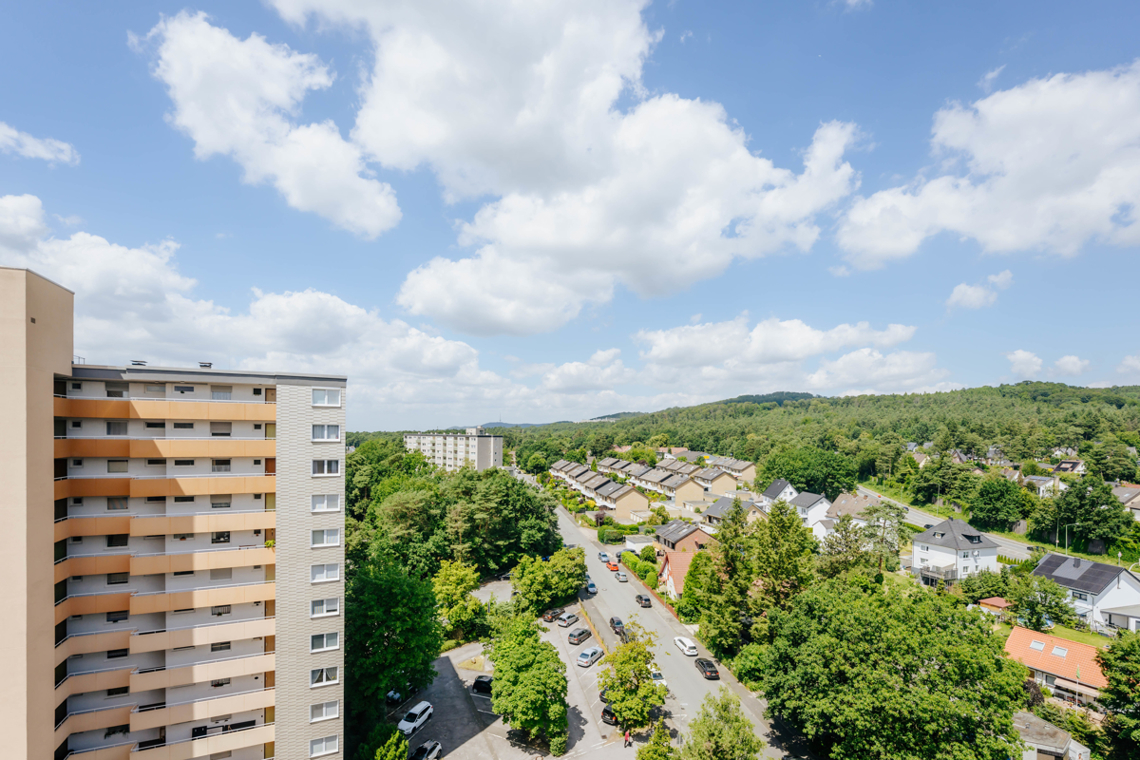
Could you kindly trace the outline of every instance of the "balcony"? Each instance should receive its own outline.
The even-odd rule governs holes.
[[[101,669],[84,673],[67,674],[55,687],[55,701],[57,705],[68,697],[78,694],[124,687],[129,685],[131,677],[131,670],[125,663],[122,667]]]
[[[218,679],[239,677],[275,671],[275,653],[250,654],[220,659],[209,660],[177,667],[148,670],[129,673],[130,692],[135,693],[205,682]]]
[[[146,555],[133,555],[130,560],[130,574],[136,576],[181,572],[276,564],[275,549],[259,545],[242,547],[230,547],[222,549],[204,549],[196,551],[173,553],[158,553]]]
[[[250,438],[218,437],[199,436],[192,438],[174,438],[170,437],[150,438],[98,437],[79,438],[71,437],[56,437],[54,444],[54,458],[196,458],[275,457],[277,439],[264,437]]]
[[[140,746],[133,750],[130,756],[131,760],[189,760],[193,758],[201,758],[224,752],[231,752],[244,748],[268,744],[275,741],[275,727],[272,722],[243,729],[227,731],[219,731],[206,737],[179,741],[157,746],[144,748]]]
[[[916,565],[911,568],[915,574],[922,578],[927,578],[933,580],[952,581],[957,580],[958,576],[956,565],[950,565],[942,567]]]
[[[194,590],[170,592],[154,592],[126,595],[128,599],[130,614],[135,615],[176,610],[248,603],[275,599],[275,582],[255,582],[254,583],[238,584]],[[125,609],[118,607],[113,609]]]
[[[211,473],[202,475],[126,477],[65,477],[55,478],[54,499],[90,496],[133,497],[198,495],[252,493],[276,493],[276,481],[274,473],[235,474]]]
[[[132,741],[128,741],[85,750],[70,750],[61,760],[129,760],[132,751],[137,744]]]
[[[76,615],[96,614],[124,610],[131,606],[132,595],[129,591],[120,593],[96,593],[66,596],[55,605],[55,624],[57,625],[67,618]]]
[[[129,572],[131,563],[131,555],[127,553],[83,556],[73,556],[65,557],[54,564],[54,582],[58,583],[71,577],[115,573]]]
[[[54,665],[58,665],[73,655],[108,651],[109,650],[129,648],[135,629],[131,628],[125,628],[120,630],[104,631],[93,633],[68,635],[56,645]]]
[[[54,401],[54,416],[70,418],[143,419],[166,419],[216,421],[238,421],[273,422],[276,418],[276,405],[272,402],[231,401],[208,399],[182,399],[176,400],[145,398],[88,398],[55,396]]]
[[[206,533],[221,531],[268,530],[276,528],[276,511],[260,509],[248,511],[218,510],[188,515],[141,515],[131,518],[129,532],[131,536],[161,535],[170,535],[184,533]],[[114,531],[120,533],[128,531]]]
[[[54,526],[54,540],[58,541],[68,538],[86,536],[118,535],[128,532],[131,519],[129,515],[101,515],[92,517],[72,518],[68,517],[57,519]]]
[[[275,616],[247,620],[146,631],[135,631],[131,633],[128,644],[121,645],[129,648],[132,654],[172,649],[187,646],[200,646],[225,641],[234,641],[273,636],[275,632]]]
[[[89,710],[67,713],[56,725],[53,744],[57,746],[65,740],[70,734],[109,728],[114,726],[127,725],[130,721],[134,704],[115,707]]]
[[[169,704],[144,711],[136,707],[129,714],[129,723],[131,732],[195,720],[209,719],[218,716],[262,709],[275,706],[275,689],[271,687],[175,704]]]

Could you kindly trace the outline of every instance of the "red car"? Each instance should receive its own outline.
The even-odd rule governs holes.
[[[610,560],[607,565],[607,569],[615,572],[619,570],[619,564],[614,560]]]

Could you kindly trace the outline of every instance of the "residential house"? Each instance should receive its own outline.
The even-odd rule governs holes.
[[[990,446],[987,451],[986,458],[987,465],[1002,467],[1008,466],[1012,463],[1000,449],[996,446]]]
[[[731,474],[741,481],[752,482],[756,476],[756,471],[754,463],[729,457],[711,456],[707,458],[707,465],[721,469]]]
[[[1072,738],[1071,734],[1029,712],[1016,712],[1013,717],[1013,724],[1022,741],[1028,747],[1023,752],[1021,760],[1090,760],[1090,750]]]
[[[1068,485],[1055,476],[1024,476],[1022,479],[1022,486],[1034,492],[1042,498],[1055,496],[1068,489]]]
[[[1000,470],[999,473],[1001,477],[1005,479],[1020,485],[1022,484],[1022,475],[1020,470],[1006,467]]]
[[[1108,684],[1096,659],[1097,647],[1036,632],[1019,626],[1014,627],[1005,644],[1005,651],[1009,657],[1022,663],[1030,669],[1030,677],[1052,690],[1055,697],[1080,704],[1086,704],[1099,698],[1099,691]]]
[[[960,579],[986,570],[999,572],[997,557],[998,545],[987,536],[963,521],[955,518],[944,521],[912,537],[913,551],[912,572],[923,584],[933,586],[942,581],[949,585]]]
[[[694,552],[699,551],[715,541],[709,534],[700,529],[698,525],[681,520],[674,520],[656,529],[656,539],[663,548],[670,551],[683,551]]]
[[[597,461],[597,468],[599,472],[610,473],[614,472],[616,467],[623,463],[623,460],[613,457],[606,457]]]
[[[1121,484],[1113,488],[1113,493],[1124,506],[1130,510],[1136,521],[1140,521],[1140,485],[1130,484]]]
[[[930,461],[930,457],[924,453],[916,450],[916,451],[911,452],[913,458],[918,465],[920,469],[925,466]]]
[[[1055,449],[1052,453],[1052,456],[1056,458],[1074,458],[1078,456],[1077,450],[1073,448],[1063,447]]]
[[[1140,630],[1140,577],[1125,568],[1049,552],[1033,570],[1033,574],[1053,580],[1069,591],[1071,603],[1077,615],[1095,630],[1117,629]]]
[[[715,534],[716,528],[727,516],[736,498],[725,496],[718,499],[705,509],[700,516],[703,529]],[[766,512],[756,503],[749,501],[741,501],[741,505],[745,512],[746,523],[751,523],[766,516]]]
[[[1058,463],[1054,470],[1055,475],[1065,473],[1081,475],[1085,474],[1087,470],[1085,463],[1081,460],[1077,459],[1065,459]]]
[[[918,449],[919,444],[916,442],[908,442],[906,445],[906,449],[907,453],[911,453]]]
[[[598,507],[612,511],[615,519],[630,521],[633,511],[643,511],[648,509],[648,498],[634,487],[613,481],[600,472],[595,472],[586,466],[564,460],[559,460],[549,467],[551,476],[564,481],[568,486],[588,499],[593,500]]]
[[[660,567],[658,575],[659,583],[658,587],[668,599],[675,601],[681,598],[684,588],[684,581],[693,558],[697,556],[695,552],[681,551],[666,551]]]
[[[865,511],[870,507],[880,503],[879,497],[859,494],[845,493],[839,495],[827,510],[825,517],[820,523],[824,531],[824,535],[834,532],[834,527],[844,515],[849,515],[856,526],[861,527],[866,525]]]
[[[664,460],[675,460],[683,458],[688,461],[692,461],[690,455],[694,453],[683,447],[659,447],[657,451],[659,459]]]
[[[801,492],[788,503],[796,509],[805,526],[809,527],[816,538],[822,540],[827,531],[823,523],[832,504],[826,497],[808,492]]]
[[[703,487],[697,482],[682,474],[674,474],[661,481],[660,486],[661,492],[675,503],[682,503],[686,500],[700,498],[704,493]]]
[[[767,509],[772,504],[780,500],[787,502],[791,501],[800,493],[786,479],[777,479],[770,484],[759,497],[758,502]]]
[[[1002,619],[1013,604],[1002,597],[991,597],[979,600],[978,604],[981,609]]]
[[[707,491],[719,495],[731,494],[737,491],[738,485],[737,479],[729,473],[717,468],[705,468],[689,475]]]
[[[695,473],[701,471],[702,467],[679,460],[669,460],[658,465],[658,468],[674,473],[690,476]]]

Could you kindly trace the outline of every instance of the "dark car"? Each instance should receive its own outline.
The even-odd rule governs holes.
[[[476,677],[471,689],[475,693],[491,694],[492,689],[493,677],[484,675]]]
[[[695,665],[705,679],[710,680],[719,680],[719,673],[714,663],[707,659],[699,658],[695,660]]]
[[[442,747],[439,741],[428,741],[418,747],[411,756],[409,760],[435,760],[442,756]]]
[[[647,595],[640,595],[635,596],[635,600],[641,607],[646,608],[651,607],[651,597]]]
[[[624,635],[624,624],[620,617],[610,617],[609,624],[614,633],[620,636]]]
[[[609,704],[610,700],[608,697],[608,689],[603,689],[599,694],[599,700],[605,704]]]
[[[585,641],[591,637],[591,632],[585,628],[580,628],[571,632],[568,637],[569,643],[576,645]]]
[[[601,717],[603,722],[610,725],[617,725],[617,719],[610,705],[606,704],[602,711]]]
[[[563,613],[565,609],[559,608],[554,608],[543,613],[542,618],[545,622],[555,622]]]

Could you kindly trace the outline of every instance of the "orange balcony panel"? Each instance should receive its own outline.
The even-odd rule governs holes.
[[[224,641],[236,641],[275,635],[275,620],[270,617],[226,624],[196,627],[187,629],[129,636],[129,648],[132,654],[170,649],[187,646],[201,646]]]
[[[54,540],[58,541],[67,538],[79,536],[98,536],[128,533],[130,522],[130,516],[116,516],[73,518],[56,522],[54,526]]]
[[[141,479],[129,481],[129,495],[133,497],[197,495],[276,492],[276,479],[272,476],[251,475],[252,476]]]
[[[171,611],[175,610],[247,603],[275,599],[275,583],[267,583],[224,588],[208,589],[157,594],[137,595],[129,598],[129,608],[132,615]]]
[[[275,564],[275,551],[271,548],[251,548],[220,551],[206,551],[193,553],[132,557],[130,564],[131,575],[146,575],[187,571],[193,571]]]
[[[260,403],[184,401],[157,399],[130,399],[130,418],[143,419],[204,420],[227,421],[274,421],[276,417],[276,405]]]
[[[131,673],[129,679],[131,692],[135,693],[152,690],[170,688],[214,680],[259,674],[275,670],[275,655],[271,653],[195,665],[146,673]]]
[[[108,728],[129,723],[133,706],[118,707],[70,716],[55,730],[54,741],[56,747],[71,734]]]
[[[150,440],[133,440],[129,442],[129,456],[135,458],[216,458],[261,457],[271,458],[276,456],[276,439],[239,440],[222,437],[191,440],[154,439]]]
[[[114,573],[129,572],[131,556],[126,554],[115,555],[80,557],[69,557],[55,565],[55,582],[57,583],[70,577]]]
[[[55,647],[55,666],[59,664],[72,655],[99,652],[104,652],[108,650],[129,648],[131,637],[131,630],[122,630],[70,637]]]
[[[192,720],[198,720],[274,706],[275,692],[272,688],[261,691],[202,700],[197,702],[130,714],[130,731],[136,731],[165,726]]]
[[[55,397],[54,404],[54,417],[90,418],[127,419],[130,415],[130,402],[126,399],[95,399],[63,398]]]
[[[204,758],[212,755],[275,742],[275,727],[272,723],[244,730],[217,734],[208,737],[190,741],[169,744],[159,747],[144,749],[131,754],[130,760],[190,760],[194,758]],[[270,753],[265,757],[273,757]]]
[[[55,439],[54,444],[54,458],[71,458],[104,457],[118,458],[129,456],[130,441],[122,439],[95,440],[91,439]]]
[[[89,478],[87,479],[78,479],[56,480],[54,486],[54,499],[90,496],[125,496],[129,494],[131,479],[127,478]]]
[[[130,535],[136,536],[155,535],[170,535],[182,533],[204,533],[218,531],[264,530],[276,528],[276,511],[271,511],[242,513],[174,516],[168,517],[136,517],[130,521]]]
[[[67,758],[74,758],[74,760],[133,760],[131,749],[137,745],[131,744],[120,745],[88,750],[71,750]]]
[[[57,705],[64,699],[71,696],[88,692],[98,691],[129,686],[131,679],[131,669],[124,665],[123,669],[96,673],[73,675],[68,678],[55,689],[55,701]]]
[[[128,593],[113,593],[90,596],[74,597],[66,599],[55,606],[55,625],[59,623],[68,617],[76,615],[94,614],[131,609],[132,594]]]

